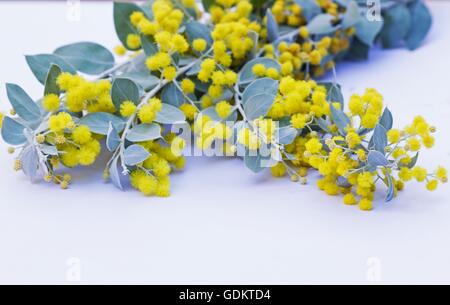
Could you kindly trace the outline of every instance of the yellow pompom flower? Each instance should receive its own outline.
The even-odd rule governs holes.
[[[419,151],[421,149],[421,145],[420,141],[416,138],[410,138],[407,143],[408,143],[410,151]]]
[[[401,137],[401,132],[399,130],[395,129],[390,129],[387,134],[389,142],[391,143],[395,143],[399,142],[399,141]]]
[[[368,113],[362,117],[361,124],[364,128],[370,129],[374,129],[376,126],[379,120],[379,117],[375,115]]]
[[[121,45],[119,45],[114,48],[114,50],[115,54],[119,56],[123,56],[125,55],[127,51],[126,48]]]
[[[206,40],[202,39],[195,39],[193,42],[193,48],[195,51],[202,52],[206,50],[207,44]]]
[[[310,139],[305,145],[306,150],[312,154],[316,154],[320,152],[322,149],[323,148],[323,144],[316,138],[312,138],[314,139]]]
[[[120,106],[120,114],[124,117],[129,117],[133,115],[136,112],[137,108],[137,107],[134,102],[130,101],[124,101]]]
[[[138,11],[134,11],[130,16],[130,21],[132,25],[136,27],[141,21],[145,17],[143,13]]]
[[[91,141],[92,137],[92,134],[89,128],[90,127],[88,127],[84,125],[80,125],[73,130],[72,135],[72,139],[73,139],[75,143],[82,145],[87,143]]]
[[[189,94],[191,94],[195,92],[195,83],[191,80],[187,78],[184,78],[181,83],[181,87],[184,93]]]
[[[425,181],[427,177],[427,173],[426,169],[425,169],[421,167],[415,167],[414,169],[413,167],[412,173],[413,177],[419,182],[421,182]]]
[[[448,181],[447,170],[443,167],[438,167],[435,174],[438,179],[442,182],[446,183]]]
[[[270,78],[277,80],[279,77],[279,73],[277,69],[275,68],[270,68],[266,70],[266,75],[269,79]]]
[[[147,105],[142,106],[138,113],[138,116],[141,122],[144,123],[149,124],[147,123],[152,123],[156,117],[156,112],[153,106],[149,104],[145,104]]]
[[[349,205],[355,205],[357,204],[357,200],[355,196],[351,193],[349,193],[345,195],[343,199],[344,204]]]
[[[164,68],[163,73],[164,78],[168,80],[169,81],[173,81],[175,79],[177,72],[175,67],[171,66]]]
[[[307,27],[306,26],[302,26],[301,28],[300,26],[299,32],[300,36],[304,39],[308,38],[309,36],[309,31]]]
[[[126,42],[128,47],[133,50],[138,49],[141,47],[141,41],[139,35],[135,34],[128,34]]]
[[[258,77],[262,77],[266,75],[266,67],[262,64],[257,64],[253,66],[252,71],[254,75]]]
[[[305,115],[301,114],[296,114],[291,117],[291,123],[294,128],[298,129],[302,129],[306,126],[307,122]]]
[[[188,120],[193,121],[198,112],[198,110],[192,104],[188,103],[185,103],[180,106],[180,109],[185,115]]]
[[[373,204],[372,200],[371,200],[367,198],[364,198],[360,200],[359,207],[362,211],[369,211],[373,210]]]
[[[433,191],[437,189],[438,185],[438,180],[432,180],[428,182],[426,187],[428,187],[426,188],[430,191]]]
[[[57,112],[55,111],[59,110],[60,104],[60,100],[58,95],[54,94],[49,94],[45,96],[43,100],[43,104],[42,104],[45,110],[49,112]]]
[[[176,51],[181,54],[185,53],[189,48],[189,45],[186,40],[183,36],[179,34],[175,34],[172,38],[172,42]]]
[[[49,121],[49,129],[54,132],[58,133],[64,130],[65,129],[69,129],[73,127],[74,125],[72,118],[68,113],[63,112],[59,113],[60,114],[50,116]]]
[[[218,115],[221,119],[225,119],[229,117],[231,113],[232,109],[232,106],[226,101],[221,101],[223,102],[219,102],[216,106],[215,109]]]
[[[399,177],[402,181],[406,182],[410,181],[413,177],[412,171],[408,168],[404,167],[399,171],[398,175]]]
[[[283,177],[285,176],[287,171],[285,166],[282,162],[278,162],[275,166],[271,167],[271,170],[272,176],[277,177]]]

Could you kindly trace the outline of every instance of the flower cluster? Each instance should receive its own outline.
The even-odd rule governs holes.
[[[268,1],[232,0],[203,1],[203,11],[194,0],[156,0],[142,5],[118,2],[114,4],[114,22],[121,45],[115,48],[116,55],[129,57],[122,63],[116,65],[114,57],[106,48],[94,43],[80,43],[61,47],[52,54],[32,57],[30,67],[44,86],[44,97],[36,104],[18,85],[7,85],[8,95],[14,109],[10,117],[0,116],[3,140],[15,147],[10,152],[20,151],[15,166],[33,179],[40,172],[44,172],[44,180],[57,182],[65,189],[71,180],[70,175],[58,173],[58,163],[68,168],[92,165],[100,154],[102,140],[111,155],[104,171],[104,178],[119,188],[124,189],[124,176],[128,176],[131,186],[146,195],[165,197],[170,194],[170,174],[185,167],[183,153],[193,134],[197,148],[227,156],[240,156],[251,171],[259,172],[269,168],[274,177],[289,176],[293,182],[308,183],[307,174],[315,169],[321,176],[317,186],[330,196],[342,195],[345,205],[358,205],[363,210],[372,210],[376,191],[381,183],[387,188],[386,200],[390,202],[404,187],[404,183],[413,180],[425,183],[428,190],[435,190],[439,183],[447,183],[447,172],[442,166],[431,173],[417,165],[420,149],[434,146],[435,128],[419,117],[402,130],[394,129],[392,113],[385,107],[382,95],[374,89],[368,89],[364,94],[351,96],[346,107],[339,84],[321,82],[319,78],[328,71],[335,71],[336,62],[347,59],[366,59],[371,46],[379,40],[388,48],[403,43],[413,50],[419,46],[429,27],[429,11],[419,0],[410,5],[399,3],[383,9],[382,14],[391,20],[395,9],[408,9],[417,22],[405,37],[391,35],[398,23],[366,22],[367,10],[354,1],[312,0],[305,1],[283,0]],[[191,126],[194,132],[183,135],[177,128]],[[43,78],[42,67],[48,66],[48,73]],[[83,60],[83,56],[95,59],[90,61]]]

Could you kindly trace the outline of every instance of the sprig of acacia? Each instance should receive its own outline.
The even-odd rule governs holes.
[[[404,182],[414,179],[426,183],[429,190],[434,190],[439,182],[447,183],[447,171],[441,167],[431,173],[417,165],[420,148],[432,148],[436,129],[418,115],[404,130],[393,129],[393,115],[383,104],[383,98],[374,88],[350,98],[347,112],[340,86],[336,81],[325,83],[320,80],[325,73],[334,72],[336,63],[343,60],[360,60],[368,58],[370,48],[378,43],[387,48],[405,46],[412,50],[420,46],[431,26],[431,17],[425,5],[419,0],[383,1],[368,7],[365,1],[341,0],[312,0],[240,1],[232,0],[202,1],[202,7],[193,0],[154,0],[142,4],[114,2],[114,23],[121,46],[116,48],[116,53],[129,57],[118,64],[109,49],[95,43],[85,42],[63,46],[52,53],[25,57],[31,70],[44,87],[43,98],[35,102],[17,85],[7,84],[7,93],[13,109],[10,116],[2,118],[2,137],[11,146],[10,153],[17,153],[15,168],[22,171],[33,180],[40,176],[67,188],[72,177],[59,170],[93,164],[100,153],[102,140],[111,155],[105,167],[104,178],[123,190],[127,175],[132,186],[147,195],[168,196],[170,192],[170,172],[184,167],[183,153],[189,152],[191,136],[195,137],[195,145],[207,154],[241,157],[248,168],[257,173],[269,168],[275,177],[289,176],[292,181],[306,184],[308,171],[316,170],[322,175],[317,185],[329,195],[343,195],[345,204],[358,204],[362,210],[371,210],[378,182],[386,186],[386,201],[391,201],[404,186]]]

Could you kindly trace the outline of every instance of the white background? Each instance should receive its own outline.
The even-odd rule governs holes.
[[[121,192],[101,180],[102,160],[96,168],[74,171],[75,182],[69,190],[63,192],[56,186],[42,183],[30,184],[23,175],[12,171],[13,157],[6,154],[6,147],[2,142],[0,160],[0,283],[68,283],[72,257],[81,263],[81,283],[252,283],[256,284],[307,283],[371,283],[378,265],[382,283],[450,283],[450,195],[448,184],[434,193],[427,192],[423,185],[411,184],[392,204],[386,205],[379,193],[375,211],[368,213],[343,205],[340,198],[329,197],[318,190],[313,181],[307,187],[294,184],[285,179],[273,179],[267,174],[256,176],[245,169],[241,161],[198,158],[189,160],[186,171],[173,176],[173,196],[167,199],[147,198],[132,190]],[[450,70],[450,2],[430,4],[436,21],[425,46],[415,52],[400,50],[372,52],[370,62],[341,64],[338,69],[338,80],[343,85],[347,97],[354,92],[362,93],[365,87],[376,87],[383,93],[399,127],[409,123],[415,114],[423,114],[439,128],[435,150],[423,153],[420,164],[434,169],[439,163],[450,168],[449,126],[450,110],[450,90],[448,74]],[[8,110],[4,81],[20,84],[36,99],[44,91],[27,67],[23,55],[51,52],[60,45],[83,40],[99,42],[111,48],[117,44],[113,26],[111,3],[82,3],[81,22],[68,22],[66,3],[0,2],[0,32],[2,39],[0,66],[0,110]]]

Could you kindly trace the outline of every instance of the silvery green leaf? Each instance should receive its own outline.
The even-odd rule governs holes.
[[[386,197],[386,202],[391,202],[395,195],[395,190],[393,180],[390,174],[388,173],[386,173],[388,189]]]
[[[56,65],[52,65],[48,73],[46,78],[44,92],[44,96],[48,95],[49,94],[55,94],[59,96],[60,94],[60,90],[56,82],[59,75],[61,74],[62,70]]]
[[[79,71],[91,75],[97,75],[102,73],[113,67],[115,63],[114,55],[105,47],[99,44],[91,42],[80,42],[78,43],[70,44],[59,48],[54,51],[54,53],[62,58],[73,67]]]
[[[121,139],[118,132],[117,131],[112,123],[110,121],[109,126],[109,128],[106,141],[106,145],[107,149],[111,152],[115,151],[120,144],[121,143]]]
[[[296,156],[292,154],[284,152],[284,155],[287,160],[292,161],[296,161],[298,160]]]
[[[77,70],[59,56],[52,54],[40,54],[38,55],[30,55],[26,56],[26,60],[30,68],[35,76],[41,84],[44,84],[49,70],[52,65],[56,65],[60,67],[62,71],[71,73],[72,74],[76,74]]]
[[[130,146],[126,148],[122,157],[126,165],[130,166],[134,166],[138,164],[143,162],[149,158],[151,154],[143,147],[140,145],[135,144]]]
[[[244,107],[244,111],[246,115],[249,120],[254,120],[261,117],[265,117],[268,113],[272,106],[274,102],[276,97],[275,95],[268,94],[262,93],[264,94],[253,95],[255,96],[250,97]]]
[[[376,125],[371,141],[371,147],[372,147],[379,152],[384,154],[385,150],[385,147],[388,145],[387,132],[386,130],[382,125],[378,124]]]
[[[7,95],[12,106],[17,114],[24,120],[28,123],[32,125],[36,124],[41,121],[42,117],[41,109],[29,96],[20,86],[13,84],[6,84]]]
[[[341,25],[343,29],[347,29],[356,25],[362,19],[360,13],[358,4],[354,1],[352,1],[348,3],[346,12],[345,13]]]
[[[370,151],[368,155],[368,165],[373,167],[376,168],[381,167],[385,167],[389,165],[389,161],[386,159],[385,155],[381,153],[378,151]]]
[[[266,13],[267,21],[267,34],[268,40],[269,42],[273,42],[277,40],[279,36],[279,28],[277,22],[270,9],[267,9]]]
[[[22,169],[25,175],[32,181],[34,181],[34,180],[37,175],[37,174],[39,167],[39,157],[36,150],[34,146],[30,145],[30,146],[25,147],[20,156],[20,160],[22,164]]]
[[[414,168],[416,165],[418,161],[419,153],[418,151],[416,154],[417,155],[415,155],[407,166],[410,169]]]
[[[279,63],[276,61],[272,59],[266,58],[256,58],[246,63],[242,69],[239,74],[239,84],[243,85],[249,83],[253,81],[257,78],[253,73],[252,68],[257,64],[262,64],[267,68],[265,69],[271,68],[275,68],[279,72],[281,71],[281,67]]]
[[[392,129],[393,125],[393,116],[391,112],[388,108],[385,108],[385,109],[379,123],[388,131]]]
[[[412,21],[411,14],[409,10],[406,6],[402,4],[398,4],[389,9],[384,12],[384,20],[385,20],[381,36],[382,43],[384,48],[390,48],[397,47],[407,36],[411,29]]]
[[[258,153],[254,153],[257,155],[250,155],[249,153],[245,153],[247,154],[244,157],[244,162],[247,168],[251,170],[252,172],[257,173],[261,172],[262,171],[266,168],[263,163],[264,158]]]
[[[140,100],[140,94],[138,85],[130,79],[119,77],[121,78],[116,78],[113,82],[112,86],[111,93],[112,100],[116,108],[116,109],[120,109],[121,104],[126,101],[131,101],[137,105],[139,104]]]
[[[347,115],[341,110],[335,108],[333,104],[330,104],[331,116],[334,122],[342,135],[346,135],[347,133],[346,128],[351,125],[351,122]]]
[[[56,156],[58,155],[58,150],[56,146],[55,146],[44,144],[39,145],[40,149],[45,155]]]
[[[252,96],[265,93],[268,94],[276,96],[278,92],[279,84],[279,82],[275,80],[268,78],[263,78],[256,80],[249,85],[244,91],[242,97],[242,104],[245,105]]]
[[[344,57],[345,60],[354,61],[363,61],[368,60],[369,56],[370,47],[364,43],[362,42],[357,38],[355,38],[350,46],[350,49],[345,53],[343,53]]]
[[[311,20],[316,16],[320,14],[321,14],[322,10],[320,6],[318,4],[316,0],[295,0],[295,2],[301,6],[303,10],[303,14],[308,22],[309,21]]]
[[[156,124],[141,124],[134,127],[127,133],[126,138],[128,141],[135,142],[141,142],[154,140],[160,138],[161,138],[161,129],[160,125]]]
[[[207,50],[210,48],[213,42],[211,35],[211,29],[210,29],[204,24],[197,21],[191,21],[185,24],[186,30],[186,34],[191,45],[193,41],[197,39],[202,39],[206,41],[207,43]]]
[[[356,31],[356,36],[360,41],[369,46],[372,46],[376,38],[381,31],[383,27],[384,21],[382,18],[379,20],[370,20],[367,18],[361,18],[359,22],[355,25]]]
[[[28,141],[27,140],[24,131],[26,128],[25,126],[12,119],[8,117],[4,117],[1,132],[3,140],[8,144],[16,146],[19,145],[23,144]]]
[[[115,128],[119,133],[123,131],[126,123],[123,119],[110,113],[99,112],[97,113],[91,113],[87,115],[80,119],[79,124],[88,126],[92,132],[101,135],[107,135],[109,130],[109,124],[112,123]]]
[[[292,143],[293,143],[298,134],[298,132],[295,128],[289,127],[283,127],[279,129],[279,136],[278,143],[284,145],[288,145]]]
[[[318,118],[317,120],[316,118],[317,125],[324,131],[328,133],[330,132],[328,126],[330,125],[327,122],[327,121],[322,118]]]
[[[249,55],[249,59],[253,59],[255,56],[258,50],[259,35],[257,32],[253,31],[249,31],[248,35],[249,37],[253,42],[253,48]]]
[[[201,68],[201,63],[200,61],[198,62],[191,67],[186,73],[187,76],[192,76],[196,75],[200,72]]]
[[[141,34],[140,37],[141,37],[141,41],[142,47],[146,56],[149,57],[153,56],[154,55],[159,51],[157,46],[153,41],[152,42],[148,36]]]
[[[315,17],[309,22],[307,26],[310,34],[313,35],[322,35],[331,33],[335,31],[340,27],[336,26],[335,27],[332,23],[335,19],[335,17],[331,15],[327,14],[320,14]]]
[[[174,124],[181,123],[185,122],[186,118],[184,113],[176,107],[173,106],[165,103],[162,104],[162,109],[158,112],[154,121],[158,123],[165,124]]]
[[[185,103],[185,98],[183,92],[182,93],[174,83],[171,83],[164,87],[161,94],[161,99],[163,103],[171,105],[176,107],[180,107],[181,105]]]
[[[203,0],[201,1],[204,8],[206,12],[208,12],[211,6],[215,4],[215,0]]]
[[[418,48],[421,44],[427,35],[431,27],[432,23],[432,17],[430,12],[426,5],[420,1],[415,1],[410,7],[412,18],[412,24],[411,28],[406,37],[406,44],[410,50],[414,50]]]
[[[113,160],[109,169],[110,178],[112,182],[114,185],[115,186],[121,190],[123,190],[123,188],[121,180],[121,176],[118,170],[118,157]]]
[[[124,2],[114,2],[114,14],[113,12],[114,18],[114,22],[117,35],[119,39],[126,48],[134,51],[136,50],[131,49],[127,44],[127,38],[129,34],[138,34],[137,29],[131,24],[130,17],[133,12],[144,12],[141,7],[134,3]]]
[[[130,79],[131,80],[140,86],[145,90],[143,91],[148,91],[152,89],[157,86],[160,81],[161,80],[157,77],[151,74],[147,71],[138,71],[136,72],[130,72],[120,75],[120,78]]]
[[[344,109],[344,98],[342,93],[341,86],[338,84],[328,82],[324,83],[321,83],[318,85],[325,86],[327,90],[327,97],[329,101],[333,102],[337,102],[341,104],[341,109]]]

